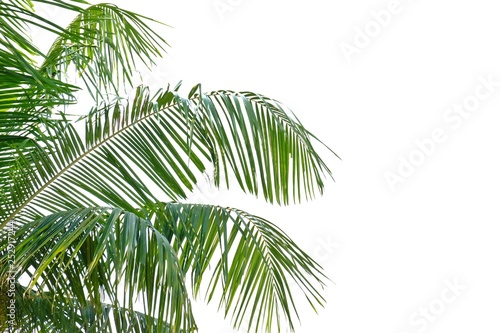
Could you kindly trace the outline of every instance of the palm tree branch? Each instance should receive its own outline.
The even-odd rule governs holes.
[[[52,214],[29,223],[16,230],[16,265],[30,277],[30,283],[26,288],[25,293],[51,291],[52,301],[55,305],[73,298],[76,309],[86,308],[90,302],[92,311],[99,316],[105,315],[107,305],[103,297],[107,295],[114,310],[127,309],[130,316],[122,319],[132,320],[135,315],[134,305],[137,295],[142,292],[148,301],[143,309],[149,323],[156,322],[159,332],[172,327],[173,332],[192,330],[195,326],[189,299],[184,282],[184,274],[180,268],[175,252],[165,237],[154,228],[151,222],[133,213],[117,208],[90,207]],[[1,276],[6,276],[6,245],[2,242],[0,249],[2,256],[0,262]],[[121,304],[118,298],[120,294],[127,295]],[[98,331],[102,331],[103,327],[97,325]],[[117,317],[115,312],[115,320],[123,320]]]
[[[283,314],[288,324],[293,330],[293,319],[299,317],[294,300],[299,295],[292,295],[291,288],[298,287],[314,309],[318,305],[322,306],[325,301],[318,288],[323,288],[325,278],[319,265],[296,245],[284,232],[267,220],[233,208],[207,205],[176,203],[161,203],[151,217],[156,229],[168,236],[178,256],[180,265],[186,273],[191,272],[191,281],[195,296],[206,285],[206,298],[209,303],[215,296],[218,290],[222,290],[219,306],[224,308],[226,316],[231,312],[235,328],[239,328],[245,318],[252,324],[248,329],[254,328],[256,332],[271,331],[274,324],[279,327],[278,318]],[[205,274],[211,275],[208,285],[203,283]],[[209,270],[209,263],[215,263],[215,269]]]
[[[50,155],[53,161],[44,172],[46,179],[38,182],[44,184],[33,190],[30,195],[8,215],[0,226],[4,226],[37,199],[43,206],[43,193],[56,185],[60,181],[76,190],[84,185],[79,178],[96,181],[105,192],[87,186],[84,190],[98,196],[107,204],[122,204],[129,208],[127,201],[109,197],[113,193],[107,184],[112,177],[138,206],[144,206],[156,201],[140,176],[131,169],[130,165],[135,165],[170,198],[175,200],[186,196],[184,189],[191,190],[197,179],[186,162],[190,161],[199,173],[205,170],[203,160],[213,163],[216,186],[221,182],[220,172],[225,173],[225,181],[229,184],[228,170],[232,170],[241,188],[257,195],[261,187],[267,200],[288,203],[288,193],[293,192],[294,200],[299,201],[303,190],[308,198],[313,195],[315,185],[321,192],[324,187],[320,171],[330,175],[330,171],[314,149],[305,131],[290,118],[285,118],[284,110],[270,102],[260,103],[262,99],[258,94],[220,91],[205,95],[200,104],[200,98],[193,96],[189,99],[182,98],[174,91],[168,90],[150,97],[146,89],[138,88],[134,98],[126,105],[117,104],[93,112],[86,121],[86,135],[85,144],[70,124],[53,135],[57,141]],[[89,166],[92,160],[103,167],[98,174]],[[216,107],[216,100],[225,99],[226,108]],[[245,117],[253,120],[249,125],[241,119]],[[66,199],[72,197],[72,192],[64,192]],[[251,126],[250,130],[242,136],[236,132],[244,132]],[[237,102],[244,104],[245,108],[236,107]],[[233,152],[235,146],[239,147],[237,156]],[[47,148],[55,144],[47,141]],[[246,147],[248,152],[242,153],[242,147]],[[288,181],[292,181],[292,188],[288,188]],[[81,175],[77,179],[75,171]],[[62,209],[68,205],[61,203]],[[221,115],[227,119],[225,124]],[[231,105],[229,99],[235,101]]]

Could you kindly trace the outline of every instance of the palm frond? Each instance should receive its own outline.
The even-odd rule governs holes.
[[[132,78],[138,61],[146,65],[154,63],[155,58],[161,57],[165,50],[166,42],[162,37],[146,24],[146,20],[152,20],[132,12],[120,8],[114,5],[103,3],[80,9],[76,17],[65,30],[61,32],[49,51],[42,66],[41,70],[61,79],[71,70],[81,77],[87,89],[96,100],[103,97],[107,93],[118,94],[132,82]]]
[[[275,328],[280,329],[280,318],[284,319],[293,331],[295,319],[300,317],[295,306],[295,301],[300,295],[292,295],[291,286],[298,286],[312,307],[325,304],[320,291],[324,285],[324,276],[319,265],[297,246],[284,232],[267,220],[236,209],[216,206],[173,203],[159,204],[153,219],[155,228],[168,237],[178,256],[181,267],[186,273],[191,272],[191,281],[195,295],[199,293],[206,275],[212,275],[206,289],[206,298],[209,302],[221,291],[219,307],[224,309],[224,313],[233,317],[234,326],[238,329],[245,320],[252,324],[247,328],[256,332],[271,332]],[[213,269],[208,268],[210,264],[215,264]]]
[[[292,330],[299,315],[295,306],[298,295],[292,295],[291,284],[298,286],[313,308],[324,303],[320,290],[324,285],[324,276],[319,265],[298,247],[284,232],[267,220],[236,209],[216,206],[173,203],[158,203],[153,211],[144,212],[144,217],[116,208],[82,208],[50,215],[24,225],[16,231],[16,265],[30,277],[30,285],[23,288],[24,306],[29,307],[21,312],[32,317],[31,324],[42,332],[57,332],[57,322],[89,332],[101,332],[109,327],[121,332],[128,328],[132,332],[162,332],[168,329],[172,332],[189,331],[196,327],[192,314],[184,280],[189,274],[195,297],[205,287],[207,302],[219,297],[219,307],[232,317],[235,328],[239,328],[245,319],[252,324],[247,328],[259,332],[270,332],[281,325],[280,318],[284,319]],[[140,311],[133,309],[141,292],[145,297]],[[2,257],[0,274],[5,277],[6,258]],[[0,253],[5,253],[5,245],[0,247]],[[22,331],[31,332],[26,324]]]
[[[110,306],[131,309],[135,295],[144,291],[147,301],[144,306],[148,318],[161,318],[172,328],[190,330],[195,326],[183,280],[190,266],[195,293],[201,289],[202,276],[212,259],[217,263],[208,287],[208,300],[214,299],[217,285],[223,288],[219,306],[233,316],[235,327],[248,315],[255,328],[269,330],[276,325],[275,319],[283,316],[291,328],[297,315],[286,276],[292,278],[301,288],[312,306],[324,303],[318,288],[323,285],[320,268],[276,227],[265,220],[234,209],[182,204],[158,204],[157,188],[168,201],[185,198],[209,162],[214,165],[216,185],[230,182],[230,173],[234,174],[238,185],[247,192],[264,195],[267,200],[287,204],[290,197],[296,201],[311,197],[324,187],[323,178],[332,174],[314,149],[309,132],[277,102],[257,94],[220,91],[204,94],[197,85],[186,98],[181,97],[175,87],[151,96],[146,88],[139,88],[128,103],[120,102],[94,110],[85,119],[85,139],[70,122],[63,121],[50,125],[32,148],[22,150],[4,172],[3,200],[0,205],[1,228],[10,223],[18,228],[17,260],[23,272],[29,272],[32,282],[29,290],[42,291],[50,290],[63,299],[76,299],[82,308],[90,298],[97,314],[103,315],[103,292],[111,298]],[[125,283],[126,297],[119,303],[119,282]],[[80,207],[117,207],[112,209]],[[213,253],[220,248],[219,259]]]
[[[47,107],[72,102],[71,96],[77,87],[47,76],[36,67],[34,56],[44,56],[31,40],[28,31],[28,23],[33,23],[38,16],[34,13],[33,4],[30,0],[8,0],[0,2],[0,112],[13,108],[28,109]]]
[[[32,109],[48,108],[58,105],[66,105],[74,102],[73,93],[81,88],[69,83],[73,73],[82,77],[83,83],[91,96],[97,100],[107,93],[118,94],[130,83],[137,64],[142,63],[149,65],[154,63],[154,59],[161,56],[167,44],[164,39],[145,23],[153,20],[110,4],[89,5],[87,1],[79,0],[66,1],[54,0],[8,0],[0,2],[0,112],[11,108]],[[34,9],[33,3],[39,3],[49,6],[54,6],[77,13],[76,17],[66,29],[48,19],[38,15]],[[43,54],[31,40],[29,33],[29,26],[54,33],[58,36],[47,55]],[[40,68],[36,67],[35,56],[41,56],[44,60]]]
[[[86,206],[107,205],[119,207],[132,211],[137,207],[147,207],[160,200],[151,191],[156,186],[170,201],[184,198],[197,182],[196,173],[205,172],[207,161],[214,165],[214,180],[217,186],[224,180],[229,186],[230,173],[235,174],[238,185],[244,190],[258,195],[260,190],[268,201],[288,204],[291,195],[294,201],[301,201],[303,193],[307,199],[324,188],[323,177],[332,174],[313,146],[307,131],[284,110],[279,103],[256,94],[221,91],[185,98],[180,97],[177,92],[168,90],[151,97],[147,89],[139,88],[129,103],[124,105],[118,104],[93,112],[86,121],[86,138],[84,142],[71,124],[65,124],[63,128],[51,135],[52,139],[44,141],[49,153],[39,164],[25,165],[26,177],[19,173],[6,188],[13,200],[2,203],[2,226],[15,217],[29,221],[47,214],[43,212],[67,210],[80,205]]]
[[[85,332],[102,332],[112,326],[116,332],[188,332],[195,328],[189,297],[184,284],[184,274],[180,267],[176,254],[166,237],[153,227],[150,221],[120,209],[94,208],[77,209],[49,215],[24,225],[16,231],[16,265],[30,277],[30,283],[22,294],[27,300],[20,303],[33,304],[37,300],[52,308],[26,309],[26,314],[33,310],[31,321],[34,326],[49,332],[58,324],[53,321],[75,322],[69,326]],[[0,276],[7,276],[6,242],[2,242],[0,253],[4,254],[0,263]],[[143,312],[142,316],[133,308],[139,294],[144,294]],[[46,320],[42,324],[40,316],[33,316],[36,312],[46,313]],[[28,324],[21,332],[31,332]],[[110,302],[104,302],[107,296]]]

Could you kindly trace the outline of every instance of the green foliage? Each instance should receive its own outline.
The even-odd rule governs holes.
[[[180,85],[150,94],[148,87],[138,87],[132,97],[109,99],[129,84],[137,63],[149,64],[165,50],[166,42],[146,24],[147,18],[108,4],[90,5],[83,1],[26,0],[0,2],[0,133],[0,275],[2,284],[14,268],[30,282],[16,284],[17,320],[23,323],[20,332],[191,332],[197,329],[190,301],[203,291],[207,302],[217,301],[226,316],[231,316],[235,327],[240,327],[248,318],[251,330],[268,332],[284,324],[293,329],[298,314],[291,288],[296,284],[313,308],[325,304],[321,292],[325,278],[320,267],[275,225],[264,219],[234,208],[184,203],[185,199],[209,169],[215,186],[238,187],[248,193],[259,196],[272,203],[286,204],[308,200],[323,192],[325,179],[332,173],[313,146],[319,141],[280,103],[256,93],[224,91],[204,92],[197,84],[185,98],[179,92]],[[73,93],[80,88],[64,81],[73,74],[81,78],[86,91],[93,96],[96,104],[86,115],[78,120],[55,110],[75,101]],[[65,29],[33,12],[35,1],[75,12],[76,18]],[[27,22],[58,35],[47,55],[41,53],[28,37]],[[15,239],[15,267],[8,262],[11,239]],[[44,57],[40,67],[33,60],[36,55]]]

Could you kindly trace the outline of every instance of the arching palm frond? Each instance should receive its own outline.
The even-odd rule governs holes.
[[[16,265],[30,277],[30,284],[18,298],[20,304],[28,303],[32,305],[20,306],[25,319],[21,332],[30,332],[31,327],[41,332],[102,332],[111,327],[117,332],[170,332],[184,332],[195,328],[189,299],[184,282],[184,276],[175,253],[166,237],[153,228],[150,221],[124,210],[93,207],[55,213],[25,224],[16,231]],[[144,313],[133,309],[139,292],[145,294]],[[1,270],[1,276],[6,276],[6,270]],[[43,306],[34,306],[38,303]]]
[[[46,107],[70,102],[70,97],[77,87],[47,76],[36,67],[35,56],[44,56],[28,35],[28,24],[36,15],[33,10],[33,3],[28,0],[7,0],[0,2],[0,112],[15,108],[27,110],[31,110],[35,108]]]
[[[192,316],[188,294],[184,281],[187,274],[191,274],[191,284],[196,296],[202,287],[203,278],[209,275],[206,294],[208,302],[221,292],[219,306],[234,319],[234,327],[239,327],[243,320],[248,320],[255,332],[270,332],[279,322],[279,318],[284,317],[293,330],[293,318],[299,317],[294,301],[299,295],[292,295],[291,284],[298,285],[312,306],[323,304],[324,300],[318,288],[322,287],[324,277],[319,266],[276,226],[264,219],[236,209],[215,206],[172,203],[158,203],[155,209],[143,218],[121,209],[91,208],[73,210],[50,215],[26,224],[17,231],[16,257],[19,268],[30,276],[31,284],[19,298],[28,304],[20,313],[26,315],[26,327],[35,328],[41,332],[57,332],[58,323],[64,323],[65,330],[100,332],[111,326],[121,333],[133,321],[138,325],[132,332],[141,332],[145,324],[149,332],[162,332],[167,329],[173,332],[194,330],[196,326]],[[140,311],[133,309],[140,292],[146,295]],[[209,264],[215,264],[211,271]]]
[[[164,39],[145,23],[150,19],[110,4],[100,4],[92,5],[82,0],[63,1],[59,0],[7,0],[0,3],[0,111],[16,108],[25,112],[29,110],[48,108],[58,105],[66,105],[74,102],[73,93],[81,88],[67,82],[74,82],[73,78],[77,75],[83,77],[83,82],[91,96],[98,99],[108,92],[118,94],[121,88],[127,87],[138,63],[151,64],[155,58],[161,56],[167,44]],[[33,7],[35,3],[56,7],[76,13],[76,17],[66,29],[49,19],[37,14]],[[57,38],[47,54],[43,54],[30,38],[28,30],[33,27],[54,33]],[[36,55],[44,59],[41,68],[37,66],[35,60]]]
[[[9,179],[17,176],[8,174],[26,167],[30,170],[36,169],[35,165],[28,164],[33,161],[30,155],[36,147],[39,154],[40,143],[36,141],[46,135],[45,130],[62,121],[51,117],[53,108],[59,105],[67,105],[75,102],[73,93],[81,88],[68,83],[71,77],[77,74],[83,77],[83,81],[92,96],[98,99],[100,91],[118,93],[119,87],[129,83],[137,63],[151,63],[167,45],[163,38],[156,33],[144,22],[150,19],[110,4],[91,5],[84,0],[7,0],[0,2],[0,184],[9,184]],[[68,28],[64,28],[48,19],[37,14],[33,9],[36,3],[46,6],[53,6],[79,14]],[[47,55],[43,54],[29,37],[29,28],[34,27],[52,32],[58,37]],[[6,202],[2,209],[11,204],[13,192],[2,185],[0,196]],[[41,67],[36,66],[35,56],[41,56],[43,60]]]
[[[305,296],[312,307],[324,305],[324,299],[319,290],[324,286],[325,277],[319,265],[304,252],[277,226],[262,218],[237,209],[217,206],[194,204],[167,203],[159,204],[154,216],[154,226],[169,238],[173,247],[178,254],[180,265],[185,272],[190,274],[195,296],[206,286],[206,300],[211,301],[215,296],[220,296],[219,307],[223,309],[226,316],[230,315],[233,319],[234,327],[238,328],[247,320],[250,324],[247,328],[256,332],[269,332],[280,324],[280,317],[284,319],[293,331],[294,319],[299,317],[295,304],[295,299]],[[292,287],[298,287],[304,295],[292,295]],[[203,278],[207,275],[211,275],[208,283]],[[213,269],[208,268],[210,264],[215,264]]]
[[[165,50],[166,42],[162,37],[146,24],[146,20],[151,20],[133,12],[122,9],[112,4],[102,3],[79,9],[78,14],[65,30],[60,33],[49,51],[40,69],[50,75],[63,79],[72,69],[81,77],[86,88],[93,98],[98,100],[108,93],[113,93],[117,95],[130,85],[137,63],[142,63],[148,65],[153,64],[155,58],[161,57]]]
[[[298,313],[291,284],[300,289],[313,308],[325,302],[320,292],[325,278],[320,267],[277,227],[267,220],[233,208],[183,203],[203,174],[213,169],[212,178],[216,186],[234,186],[274,203],[285,204],[307,200],[323,191],[325,178],[331,177],[331,172],[315,148],[316,138],[279,102],[251,92],[216,91],[205,94],[197,84],[185,98],[179,94],[180,85],[150,95],[148,88],[139,87],[128,101],[116,97],[130,84],[138,63],[150,64],[165,51],[166,41],[145,23],[150,19],[110,4],[91,5],[84,0],[4,0],[0,5],[0,332],[6,328],[6,280],[14,286],[19,332],[193,332],[197,328],[191,308],[191,293],[195,296],[204,291],[207,302],[216,301],[237,328],[247,319],[255,332],[270,331],[284,323],[293,329]],[[83,87],[95,100],[96,107],[76,121],[58,108],[76,101],[74,93]],[[66,28],[34,12],[34,3],[70,10],[77,16]],[[30,25],[54,33],[57,39],[46,54],[41,53],[28,35]],[[74,75],[80,77],[84,87],[68,84]],[[40,56],[43,63],[38,67],[35,58]]]
[[[27,174],[35,179],[13,178],[10,187],[12,201],[3,204],[4,211],[11,212],[1,216],[5,223],[20,213],[29,221],[43,215],[43,210],[55,211],[71,209],[79,204],[86,206],[95,206],[103,203],[132,210],[138,207],[145,207],[158,201],[151,189],[151,184],[161,190],[168,199],[175,200],[184,198],[196,182],[196,172],[205,172],[207,162],[214,164],[214,180],[217,186],[222,182],[229,184],[230,173],[234,173],[240,188],[256,195],[261,190],[268,201],[288,203],[291,195],[293,200],[300,201],[303,194],[307,198],[312,197],[317,190],[322,191],[324,185],[321,177],[330,175],[330,171],[313,147],[309,134],[299,123],[289,116],[277,102],[253,93],[236,93],[228,91],[220,91],[183,98],[173,89],[150,96],[147,89],[139,88],[129,103],[122,105],[118,102],[112,106],[93,111],[87,120],[85,143],[71,124],[62,123],[56,133],[49,129],[50,136],[44,142],[47,155],[42,162],[27,167],[31,168]],[[21,193],[15,193],[19,183],[33,184]]]
[[[96,316],[102,316],[106,305],[100,292],[110,297],[110,307],[126,310],[113,314],[114,325],[120,325],[119,314],[129,313],[123,320],[134,320],[131,306],[138,292],[144,292],[145,318],[150,321],[159,318],[157,325],[168,327],[174,332],[193,329],[195,325],[183,280],[190,269],[194,291],[200,291],[203,274],[212,274],[208,289],[208,300],[215,298],[217,287],[221,288],[220,306],[233,316],[237,327],[248,314],[257,327],[269,331],[275,323],[273,318],[284,317],[291,327],[296,314],[292,295],[286,278],[290,277],[300,286],[312,305],[324,302],[317,288],[323,286],[320,267],[277,228],[265,220],[234,209],[160,202],[184,199],[208,164],[213,164],[215,183],[229,185],[232,173],[241,189],[257,195],[262,194],[267,200],[284,204],[309,198],[324,188],[323,180],[331,172],[315,150],[310,133],[277,102],[257,94],[222,91],[203,93],[197,85],[186,98],[179,96],[178,87],[151,95],[146,88],[139,88],[128,103],[118,103],[93,110],[85,120],[85,138],[71,123],[61,122],[47,129],[48,135],[37,140],[42,149],[29,150],[7,173],[5,201],[1,203],[1,227],[9,223],[18,227],[17,261],[23,272],[30,272],[33,290],[52,291],[55,304],[71,301],[81,307],[71,313],[80,313],[90,299]],[[119,302],[118,282],[124,282],[126,298]],[[208,272],[206,266],[212,261],[216,262],[214,272]],[[76,323],[91,322],[84,318]]]

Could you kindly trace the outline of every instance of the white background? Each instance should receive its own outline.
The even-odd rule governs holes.
[[[376,26],[372,11],[379,12],[390,6],[390,1],[344,0],[331,1],[199,0],[186,1],[129,0],[116,2],[122,7],[136,11],[169,24],[174,28],[158,28],[172,47],[166,57],[158,63],[155,75],[144,78],[151,85],[184,80],[185,90],[199,82],[207,89],[252,90],[280,100],[292,109],[306,126],[342,157],[341,161],[327,154],[326,159],[333,169],[336,182],[329,182],[324,196],[313,202],[289,207],[276,207],[239,194],[209,194],[210,202],[235,206],[270,219],[281,227],[323,266],[332,282],[325,291],[327,306],[316,314],[304,304],[297,332],[388,333],[441,332],[500,332],[500,290],[498,204],[500,185],[499,130],[500,86],[457,126],[443,118],[448,109],[474,95],[481,76],[500,83],[500,9],[493,0],[455,1],[401,0],[389,23],[372,33],[370,41],[348,60],[341,50],[342,42],[354,45],[358,30]],[[391,189],[385,176],[388,171],[397,175],[400,160],[422,155],[415,141],[429,140],[436,129],[444,131],[446,140],[437,144],[408,177],[404,177]],[[235,332],[214,305],[206,307],[201,301],[195,308],[200,333]],[[467,287],[456,296],[448,290],[446,280]],[[419,311],[430,306],[436,315],[422,323]],[[440,300],[443,293],[454,300],[445,304]]]

